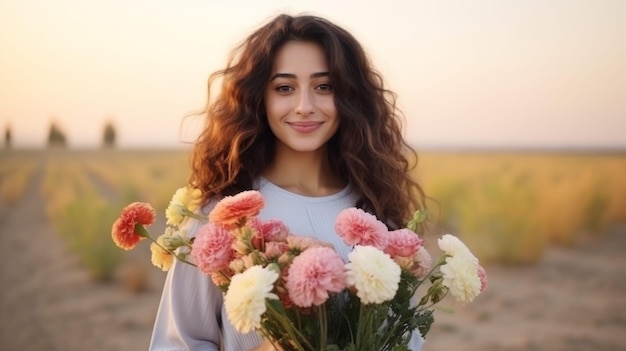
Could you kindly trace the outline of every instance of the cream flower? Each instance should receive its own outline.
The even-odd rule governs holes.
[[[445,264],[439,268],[443,276],[443,285],[447,287],[456,300],[464,304],[472,301],[481,292],[481,283],[478,272],[478,264],[474,256],[463,253],[458,253],[457,255],[447,258]]]
[[[363,304],[380,303],[390,300],[395,296],[400,280],[401,269],[396,262],[393,261],[389,255],[374,247],[357,245],[352,252],[348,255],[350,262],[346,264],[346,281],[348,286],[354,286],[357,291],[357,295]]]
[[[157,243],[153,242],[150,246],[151,254],[151,261],[153,265],[159,268],[164,271],[168,271],[171,267],[173,263],[174,258],[172,254],[163,248],[167,248],[166,240],[170,237],[167,233],[162,235],[157,238]]]
[[[456,237],[450,234],[446,234],[438,239],[438,245],[441,250],[445,252],[445,254],[451,256],[455,256],[459,254],[462,254],[472,258],[478,264],[478,259],[474,256],[463,242]]]
[[[272,292],[274,282],[278,279],[279,275],[277,272],[260,266],[253,266],[242,273],[234,275],[231,280],[229,289],[224,298],[224,305],[229,319],[237,331],[244,333],[260,328],[261,324],[261,317],[266,311],[266,299],[278,299],[278,296]]]
[[[201,199],[201,190],[185,186],[177,190],[173,196],[165,213],[167,220],[167,224],[177,226],[181,224],[186,215],[187,211],[192,212],[198,209]]]

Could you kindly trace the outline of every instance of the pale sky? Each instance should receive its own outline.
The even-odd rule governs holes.
[[[384,75],[387,87],[399,94],[398,102],[406,116],[405,137],[417,147],[606,147],[626,149],[626,0],[498,0],[366,1],[336,0],[297,1],[129,0],[0,0],[0,127],[3,135],[7,124],[12,130],[14,147],[43,147],[52,118],[65,130],[70,146],[99,147],[105,120],[112,119],[118,130],[118,143],[124,147],[153,146],[182,146],[181,140],[192,141],[201,125],[201,119],[183,121],[184,115],[205,106],[207,75],[224,66],[229,51],[254,29],[279,12],[294,14],[305,12],[326,17],[350,31],[368,51],[376,68]]]

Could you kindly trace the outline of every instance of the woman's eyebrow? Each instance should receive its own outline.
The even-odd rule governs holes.
[[[287,78],[292,79],[296,78],[296,74],[286,73],[276,73],[275,75],[271,77],[270,81],[271,81],[278,78]],[[316,78],[329,76],[329,72],[317,72],[310,75],[311,78]]]

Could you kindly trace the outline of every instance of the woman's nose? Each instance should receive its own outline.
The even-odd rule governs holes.
[[[295,111],[298,114],[306,116],[312,114],[314,110],[313,103],[313,98],[308,90],[303,90],[299,93]]]

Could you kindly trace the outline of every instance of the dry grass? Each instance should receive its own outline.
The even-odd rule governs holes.
[[[616,221],[624,221],[626,214],[626,155],[618,154],[599,155],[591,154],[527,154],[505,153],[423,153],[415,176],[423,185],[428,195],[438,201],[440,211],[439,216],[443,230],[452,231],[463,238],[482,260],[515,263],[532,263],[540,259],[548,244],[573,245],[584,235],[599,235],[605,226]]]
[[[540,259],[549,245],[575,245],[582,237],[601,234],[606,226],[617,221],[626,222],[626,154],[614,154],[460,153],[429,152],[421,154],[415,175],[433,201],[430,206],[441,230],[459,235],[484,262],[533,263]],[[144,201],[152,203],[159,213],[163,213],[174,191],[186,183],[189,170],[187,150],[167,150],[133,151],[104,150],[100,151],[58,151],[45,153],[45,173],[40,186],[46,202],[47,213],[56,230],[61,233],[71,231],[75,233],[62,236],[79,236],[83,239],[74,238],[77,247],[89,246],[102,248],[95,238],[101,236],[110,241],[110,225],[123,206],[132,201]],[[4,155],[0,171],[1,182],[9,184],[20,174],[30,179],[42,154],[13,151]],[[12,202],[11,197],[2,197],[4,203]]]

